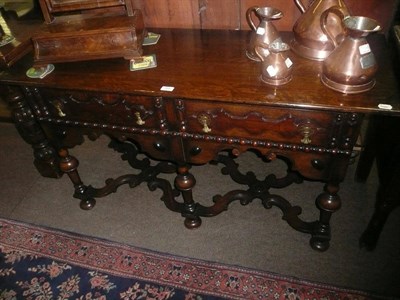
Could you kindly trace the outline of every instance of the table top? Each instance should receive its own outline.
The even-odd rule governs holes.
[[[157,68],[135,71],[130,71],[129,62],[123,58],[91,61],[55,64],[55,71],[43,79],[31,79],[26,76],[26,72],[33,64],[33,52],[27,55],[10,68],[0,71],[0,83],[55,88],[120,93],[128,93],[152,96],[170,97],[183,99],[187,98],[208,101],[217,101],[285,107],[388,114],[400,115],[400,101],[398,87],[388,49],[384,36],[378,34],[372,35],[369,41],[378,62],[379,68],[376,78],[376,86],[370,91],[353,95],[336,92],[324,86],[320,80],[322,63],[302,58],[291,52],[290,57],[294,64],[293,80],[285,85],[277,87],[269,86],[261,81],[261,64],[248,59],[245,53],[250,31],[172,29],[149,29],[149,31],[160,33],[161,37],[156,45],[142,47],[145,55],[156,54]],[[292,32],[283,32],[282,37],[285,42],[291,42]],[[379,109],[378,104],[388,104],[392,106],[391,110]],[[173,91],[161,91],[162,86],[173,87]]]

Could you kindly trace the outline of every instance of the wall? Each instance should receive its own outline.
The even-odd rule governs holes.
[[[260,6],[271,6],[279,9],[284,13],[284,17],[280,20],[274,23],[279,30],[289,32],[300,14],[299,10],[295,4],[294,0],[132,0],[134,7],[142,9],[145,19],[146,27],[189,28],[249,30],[245,15],[248,8],[255,5]],[[389,28],[399,1],[397,0],[345,0],[346,3],[353,15],[360,15],[374,18],[380,22],[386,33]],[[305,6],[308,0],[302,0]]]

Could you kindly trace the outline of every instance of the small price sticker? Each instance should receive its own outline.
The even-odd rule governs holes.
[[[289,59],[291,58],[287,58],[285,61],[286,67],[289,68],[293,65],[293,62]]]
[[[163,86],[159,89],[162,91],[166,91],[171,92],[175,89],[174,88],[173,86]]]
[[[366,44],[360,45],[359,47],[359,51],[361,55],[363,55],[371,52],[371,49],[369,44],[368,43]]]
[[[256,31],[257,35],[264,35],[265,33],[265,28],[261,27],[258,27]]]
[[[271,66],[268,66],[266,70],[267,70],[268,74],[272,77],[276,76],[277,72],[277,70],[274,66],[270,65]]]
[[[380,104],[379,103],[378,108],[382,109],[391,110],[392,109],[392,105],[388,104]]]

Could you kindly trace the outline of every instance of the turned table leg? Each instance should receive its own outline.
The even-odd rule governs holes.
[[[316,205],[320,211],[320,215],[319,222],[316,223],[312,237],[310,240],[310,244],[313,249],[320,251],[325,251],[329,248],[330,238],[331,240],[330,220],[333,213],[340,209],[341,205],[341,200],[337,193],[339,189],[339,185],[329,184],[329,183],[325,185],[324,192],[319,195],[316,200]]]
[[[77,168],[79,164],[78,160],[74,157],[69,154],[68,150],[62,148],[59,152],[59,156],[61,157],[60,162],[60,169],[67,174],[74,185],[75,190],[74,197],[81,200],[80,205],[81,209],[88,210],[92,209],[96,202],[92,195],[90,195],[89,189],[84,185],[80,178]]]
[[[63,174],[59,168],[58,161],[59,159],[56,151],[50,144],[41,127],[37,122],[33,113],[26,101],[25,97],[21,91],[14,88],[13,89],[9,88],[9,92],[7,94],[7,101],[12,109],[12,113],[16,128],[23,140],[32,146],[34,154],[34,165],[41,175],[45,177],[58,178]]]
[[[195,213],[196,208],[196,204],[193,199],[192,190],[196,182],[194,177],[189,171],[189,166],[178,166],[178,174],[175,180],[175,185],[177,189],[181,192],[184,202],[184,208],[182,214],[185,218],[184,223],[186,227],[190,229],[199,227],[201,225],[201,221],[200,217],[196,216]]]

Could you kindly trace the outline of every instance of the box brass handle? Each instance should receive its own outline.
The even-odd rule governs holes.
[[[139,112],[135,112],[136,120],[136,124],[140,125],[144,125],[145,123],[144,119],[143,121],[142,119]]]
[[[61,117],[65,117],[66,115],[63,111],[63,109],[64,107],[62,102],[58,100],[56,100],[52,102],[53,106],[56,108],[58,116]]]
[[[209,116],[205,114],[202,114],[198,116],[198,120],[201,125],[203,126],[202,131],[206,133],[208,133],[212,131],[210,127],[211,120]]]
[[[304,144],[310,144],[312,142],[311,137],[313,135],[314,131],[310,126],[301,126],[300,131],[303,135],[303,139],[302,137],[301,142]]]

